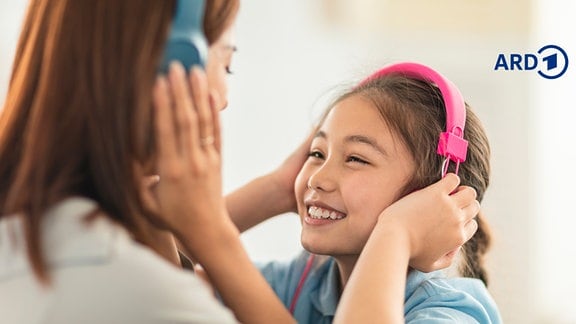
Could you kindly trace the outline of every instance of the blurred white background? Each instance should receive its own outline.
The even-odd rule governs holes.
[[[454,81],[485,123],[492,146],[493,180],[483,203],[495,237],[494,247],[488,258],[491,277],[490,289],[498,303],[506,323],[576,323],[576,277],[571,274],[576,265],[576,216],[574,200],[576,173],[571,168],[576,165],[576,136],[572,129],[576,115],[576,38],[568,31],[575,29],[576,1],[562,0],[434,0],[289,0],[244,0],[237,25],[236,39],[239,50],[232,66],[230,105],[223,114],[225,145],[225,189],[229,191],[277,166],[303,139],[334,89],[358,79],[385,64],[401,60],[416,60],[433,66]],[[282,215],[247,232],[244,241],[252,257],[259,260],[284,259],[299,253],[299,221],[295,215]],[[534,53],[547,44],[558,44],[568,53],[571,63],[566,74],[555,80],[544,79],[532,71],[493,71],[499,53]],[[24,1],[0,0],[0,103],[4,99],[14,49],[25,5]]]

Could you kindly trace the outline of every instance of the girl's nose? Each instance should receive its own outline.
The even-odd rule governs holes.
[[[314,190],[318,191],[322,191],[329,192],[335,190],[337,184],[336,180],[336,173],[329,163],[324,163],[321,167],[313,172],[309,178],[307,183],[307,187]]]

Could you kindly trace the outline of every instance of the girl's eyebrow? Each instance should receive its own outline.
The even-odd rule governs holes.
[[[370,146],[379,153],[385,156],[388,156],[387,152],[379,145],[375,139],[367,136],[361,135],[350,135],[345,137],[345,142],[354,143],[358,143],[365,144]]]
[[[344,140],[345,143],[356,143],[365,144],[371,147],[379,153],[385,156],[389,156],[388,155],[387,151],[380,146],[374,138],[363,135],[347,135]],[[318,137],[326,139],[327,137],[326,133],[320,130],[315,134],[314,138],[318,138]]]

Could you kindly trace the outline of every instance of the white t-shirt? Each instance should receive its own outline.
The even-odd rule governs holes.
[[[41,227],[42,241],[41,248],[50,268],[51,287],[41,286],[31,270],[25,250],[22,223],[15,217],[1,218],[0,223],[0,322],[13,324],[122,323],[237,323],[232,313],[219,303],[205,284],[191,273],[182,270],[162,259],[149,249],[131,239],[126,230],[101,216],[88,224],[84,217],[98,206],[92,201],[82,198],[69,198],[51,208],[45,216]]]

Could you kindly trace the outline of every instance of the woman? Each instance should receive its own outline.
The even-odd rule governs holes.
[[[52,323],[103,323],[235,322],[234,316],[220,304],[197,278],[164,261],[155,251],[170,259],[172,250],[166,244],[165,235],[151,224],[152,218],[140,195],[142,182],[154,161],[153,134],[152,88],[177,1],[112,1],[36,0],[30,2],[15,60],[10,88],[1,119],[0,151],[2,243],[3,259],[0,288],[2,321],[13,323],[47,322]],[[211,1],[206,4],[205,32],[210,46],[206,67],[211,87],[225,97],[225,76],[231,53],[226,51],[227,38],[238,9],[238,1]],[[240,312],[237,318],[251,321]]]

